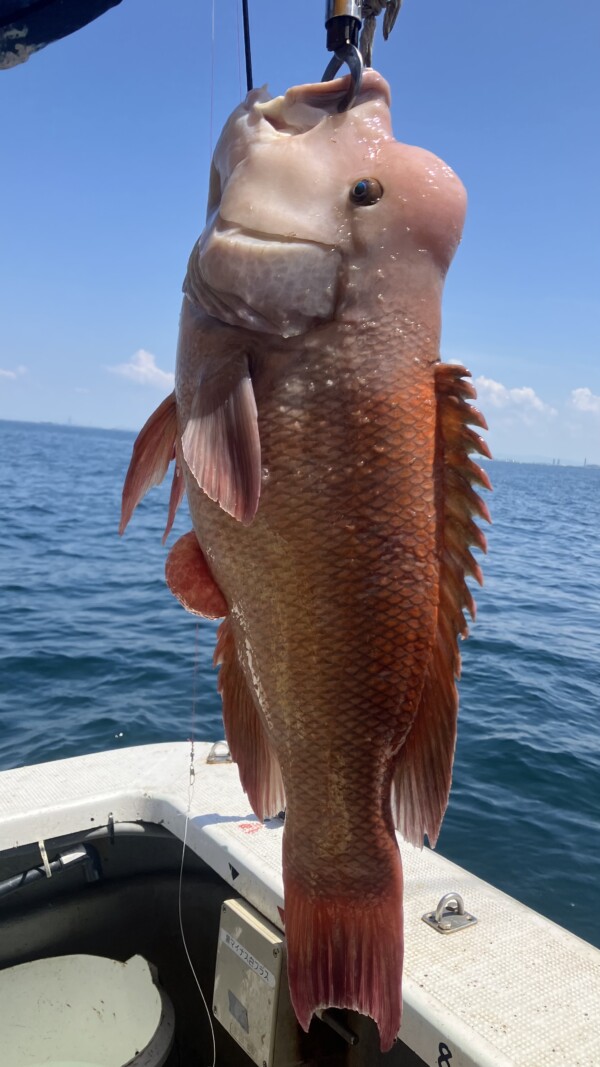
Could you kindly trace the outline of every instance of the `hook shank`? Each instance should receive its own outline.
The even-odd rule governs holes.
[[[333,55],[324,73],[322,80],[328,81],[334,78],[342,65],[347,65],[350,73],[350,84],[348,90],[337,109],[342,112],[350,108],[353,104],[360,89],[364,67],[362,57],[358,47],[359,37],[362,21],[362,0],[326,0],[326,14],[325,23],[327,31],[327,48]]]

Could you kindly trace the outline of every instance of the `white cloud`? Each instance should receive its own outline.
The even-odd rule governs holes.
[[[140,348],[132,357],[129,362],[107,368],[112,372],[140,384],[172,389],[174,384],[174,373],[166,372],[157,367],[154,355]]]
[[[12,380],[16,380],[17,378],[26,374],[28,369],[23,365],[19,365],[13,370],[4,369],[0,368],[0,378],[4,378]]]
[[[557,414],[556,410],[542,400],[531,387],[526,386],[509,388],[499,382],[480,375],[475,381],[478,397],[483,403],[488,403],[494,407],[528,415],[535,413],[552,416]]]
[[[600,414],[600,396],[594,395],[588,387],[583,387],[572,390],[571,395],[571,405],[580,411],[591,412],[595,414]]]

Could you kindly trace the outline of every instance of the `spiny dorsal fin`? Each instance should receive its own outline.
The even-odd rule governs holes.
[[[455,744],[458,698],[456,682],[460,674],[460,655],[457,637],[466,637],[468,632],[464,609],[475,619],[475,603],[465,580],[468,574],[482,584],[482,573],[469,548],[474,544],[486,552],[486,538],[473,521],[473,514],[490,522],[489,510],[473,488],[473,483],[491,489],[487,473],[470,459],[468,453],[474,451],[490,457],[489,449],[481,437],[470,428],[471,424],[487,430],[485,419],[467,400],[476,398],[475,391],[466,378],[470,373],[462,366],[440,364],[435,367],[437,413],[436,468],[436,502],[438,518],[437,545],[439,564],[439,597],[437,632],[418,711],[404,746],[400,751],[393,781],[393,805],[396,824],[405,839],[421,848],[426,833],[432,846],[436,843],[449,795]]]
[[[222,707],[225,732],[233,760],[237,763],[241,784],[257,817],[262,820],[277,815],[285,806],[285,798],[279,762],[269,741],[258,711],[239,662],[230,618],[228,616],[219,628],[214,661],[215,666],[219,665],[218,688],[222,698]]]
[[[174,457],[177,432],[177,414],[175,394],[173,391],[151,415],[136,438],[122,493],[122,506],[119,533],[123,534],[135,508],[150,488],[161,483],[171,461]]]
[[[244,354],[228,360],[224,358],[205,369],[194,396],[190,416],[182,436],[183,457],[201,489],[225,511],[247,526],[252,520],[257,510],[261,483],[261,454],[257,412],[253,386],[250,376],[247,356]]]

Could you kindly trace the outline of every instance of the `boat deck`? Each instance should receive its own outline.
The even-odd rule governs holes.
[[[405,958],[403,1042],[432,1067],[600,1067],[600,1043],[596,1032],[600,1009],[600,951],[427,848],[420,851],[400,841],[405,877]],[[278,909],[283,906],[281,867],[282,822],[276,819],[262,825],[251,812],[234,764],[207,764],[210,744],[195,744],[194,779],[190,785],[190,743],[171,743],[133,748],[11,770],[0,774],[0,852],[122,821],[160,824],[183,841],[188,806],[187,846],[279,929],[283,927]],[[450,935],[441,935],[421,921],[423,914],[434,910],[442,895],[456,891],[463,897],[466,909],[477,917],[477,925]]]

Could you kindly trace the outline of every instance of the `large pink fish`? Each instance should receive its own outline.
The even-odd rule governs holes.
[[[467,455],[488,450],[469,424],[486,425],[468,401],[475,395],[463,367],[439,363],[440,307],[444,277],[461,235],[465,208],[464,187],[449,167],[426,151],[396,142],[391,131],[388,85],[376,72],[367,71],[355,108],[338,114],[344,81],[298,87],[273,100],[262,90],[252,92],[227,122],[213,157],[206,228],[191,254],[184,289],[175,391],[156,411],[138,437],[124,490],[122,529],[142,495],[176,461],[168,529],[185,486],[195,530],[176,543],[167,560],[167,580],[186,608],[208,617],[223,617],[216,652],[226,734],[252,807],[261,820],[286,807],[283,858],[289,984],[297,1018],[306,1029],[315,1010],[328,1006],[354,1008],[377,1020],[383,1049],[390,1048],[400,1026],[403,941],[401,865],[394,826],[412,843],[435,842],[447,802],[455,744],[459,658],[456,639],[467,632],[463,609],[475,610],[464,576],[482,577],[469,546],[486,544],[471,515],[489,516],[472,483],[490,487],[487,476]]]

